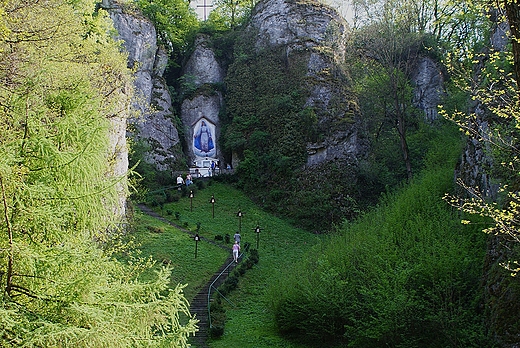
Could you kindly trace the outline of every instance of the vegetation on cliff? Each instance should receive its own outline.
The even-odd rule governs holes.
[[[234,2],[221,1],[228,11],[215,12],[214,27],[203,30],[219,33],[215,41],[219,58],[227,59],[226,108],[221,115],[224,152],[241,159],[233,180],[262,206],[310,230],[321,232],[337,226],[334,234],[319,237],[290,227],[273,216],[266,218],[265,253],[249,277],[252,287],[244,284],[234,293],[251,307],[229,311],[251,325],[239,328],[253,342],[258,335],[269,345],[256,326],[275,324],[285,338],[306,338],[306,342],[355,347],[473,347],[514,344],[518,339],[518,206],[518,42],[500,52],[486,46],[492,18],[509,19],[514,37],[518,38],[518,1],[504,0],[505,16],[486,1],[420,1],[388,1],[355,3],[367,6],[366,21],[353,39],[349,81],[346,68],[331,72],[342,81],[334,106],[339,110],[354,104],[367,119],[367,136],[372,146],[367,158],[358,167],[337,160],[304,172],[308,144],[322,140],[332,128],[353,121],[349,112],[323,122],[323,110],[306,106],[310,83],[307,74],[308,50],[254,49],[252,33],[237,33],[239,21],[232,16]],[[121,231],[132,232],[117,213],[127,178],[111,176],[116,157],[109,143],[111,123],[127,111],[131,94],[131,77],[124,54],[108,34],[113,30],[106,12],[90,0],[46,1],[0,0],[0,254],[0,346],[187,346],[187,337],[197,330],[181,286],[176,284],[165,252],[164,267],[138,255]],[[452,78],[448,85],[445,112],[481,146],[491,165],[482,172],[503,185],[494,202],[476,185],[462,184],[472,196],[465,200],[453,186],[453,169],[464,139],[443,121],[425,125],[411,105],[410,64],[418,52],[435,58],[444,57]],[[198,25],[184,1],[136,1],[158,26],[160,38],[176,60],[187,49],[190,36]],[[149,172],[148,182],[160,187],[152,201],[159,207],[174,207],[178,192],[159,186],[169,184],[171,176]],[[489,291],[483,291],[481,279],[487,237],[481,230],[500,237],[492,238],[488,248],[501,254],[498,261],[489,257],[485,277]],[[164,242],[151,237],[141,250],[164,247]],[[446,192],[452,194],[450,202],[464,212],[452,210],[442,198]],[[253,2],[239,2],[247,16]],[[199,215],[192,214],[188,223],[200,226]],[[231,214],[237,209],[235,200],[227,204]],[[308,248],[319,239],[325,239],[313,251]],[[215,346],[229,342],[225,334]],[[267,215],[251,208],[258,219]],[[272,340],[285,345],[279,336]]]

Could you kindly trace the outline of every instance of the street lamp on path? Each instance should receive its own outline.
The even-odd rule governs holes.
[[[259,247],[259,237],[261,230],[258,224],[257,225],[257,226],[253,229],[257,236],[256,241],[256,248],[258,251]]]
[[[200,238],[198,234],[196,234],[194,238],[195,242],[195,258],[197,258],[198,240],[199,242]]]
[[[243,214],[241,210],[239,208],[239,210],[236,215],[239,219],[239,232],[241,232],[241,222]]]
[[[212,203],[212,215],[214,219],[215,216],[215,212],[214,208],[215,204],[215,199],[213,194],[210,200],[211,205]]]

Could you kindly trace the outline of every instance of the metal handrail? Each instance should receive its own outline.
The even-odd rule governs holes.
[[[211,292],[212,288],[214,288],[214,285],[219,278],[227,271],[229,267],[235,263],[234,261],[231,261],[222,271],[214,280],[210,285],[208,289],[208,297],[207,301],[208,313],[208,319],[209,327],[211,330],[212,326],[211,319],[210,302]],[[219,291],[215,288],[216,291],[229,302]],[[239,260],[243,255],[243,253],[238,256]]]

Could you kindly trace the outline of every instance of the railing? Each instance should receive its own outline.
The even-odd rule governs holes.
[[[233,306],[235,307],[235,305],[219,292],[217,288],[214,287],[214,285],[219,279],[235,262],[231,261],[221,272],[214,280],[210,285],[208,289],[207,305],[208,309],[208,321],[210,330],[212,328],[211,315],[211,311],[210,307],[211,303],[210,301],[211,295],[212,288],[213,289],[223,298],[229,303]],[[243,254],[244,253],[240,254],[238,258],[241,259],[243,255]]]

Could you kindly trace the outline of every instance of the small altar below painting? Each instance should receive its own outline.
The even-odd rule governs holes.
[[[215,158],[205,158],[203,159],[199,159],[193,162],[193,166],[189,168],[190,173],[194,178],[201,177],[210,177],[216,175],[220,173],[219,161]]]

